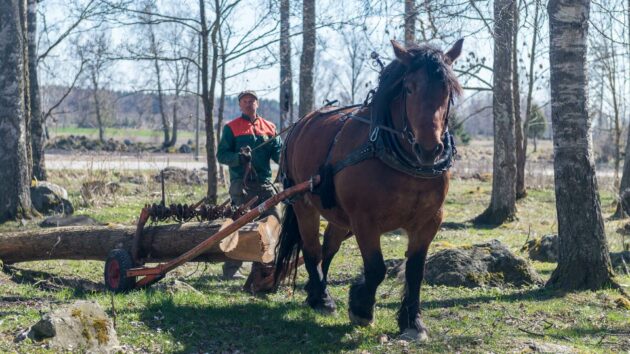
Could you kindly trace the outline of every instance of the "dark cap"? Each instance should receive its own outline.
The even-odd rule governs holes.
[[[246,90],[239,93],[238,98],[239,102],[241,98],[247,95],[251,95],[252,96],[257,100],[258,100],[258,97],[255,91],[251,90]]]

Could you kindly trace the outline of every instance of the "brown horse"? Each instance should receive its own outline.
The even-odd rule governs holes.
[[[278,273],[294,261],[301,249],[309,278],[306,287],[308,305],[319,311],[334,313],[336,306],[327,289],[327,274],[332,259],[345,238],[354,233],[364,262],[364,277],[351,287],[349,297],[349,317],[353,323],[366,326],[373,322],[376,289],[384,278],[386,270],[380,244],[380,235],[401,228],[408,234],[405,290],[398,316],[398,324],[402,334],[408,338],[423,340],[427,339],[427,331],[420,317],[419,294],[428,249],[443,219],[443,205],[449,186],[449,169],[455,150],[448,129],[448,112],[453,96],[462,92],[451,66],[461,52],[463,40],[459,40],[446,54],[430,45],[405,47],[392,40],[396,60],[383,69],[371,101],[359,107],[329,108],[313,112],[297,123],[287,137],[281,170],[286,187],[294,182],[303,182],[319,172],[322,182],[318,188],[294,201],[285,210],[276,262]],[[330,223],[324,233],[323,248],[319,240],[320,214]]]

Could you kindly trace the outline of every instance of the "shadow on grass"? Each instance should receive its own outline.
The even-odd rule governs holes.
[[[232,304],[226,301],[225,305],[177,305],[169,298],[151,304],[141,311],[140,318],[148,326],[155,329],[169,328],[174,339],[183,345],[180,353],[201,352],[233,352],[237,350],[241,352],[274,353],[297,352],[335,352],[356,349],[360,343],[344,335],[352,330],[351,324],[323,324],[316,322],[316,313],[296,303],[279,304],[271,302],[265,303]],[[164,317],[156,321],[156,315],[159,311]]]
[[[441,224],[441,230],[461,230],[476,227],[469,221],[463,222],[459,222],[447,221]]]
[[[103,284],[80,278],[62,277],[48,272],[24,269],[8,265],[4,265],[2,269],[10,278],[13,282],[29,284],[43,291],[59,291],[68,289],[72,291],[74,297],[80,298],[84,298],[86,293],[106,290]]]
[[[511,303],[519,301],[543,301],[563,297],[567,294],[564,292],[556,291],[543,288],[520,291],[515,288],[515,293],[503,295],[492,294],[467,297],[451,297],[447,299],[427,300],[421,300],[421,309],[434,308],[447,308],[459,306],[465,306],[495,302],[506,302]],[[385,304],[382,306],[398,310],[399,302]]]

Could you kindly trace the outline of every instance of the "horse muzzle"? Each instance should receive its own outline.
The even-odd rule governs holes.
[[[440,142],[430,149],[424,149],[421,145],[414,141],[412,148],[418,162],[422,166],[432,166],[436,164],[439,160],[444,151],[444,144]]]

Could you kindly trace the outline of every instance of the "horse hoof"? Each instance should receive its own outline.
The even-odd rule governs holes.
[[[322,305],[318,306],[313,308],[313,309],[320,314],[325,315],[336,315],[336,306],[333,306]]]
[[[427,330],[423,328],[423,329],[419,330],[411,328],[408,328],[404,330],[400,336],[401,341],[402,340],[409,341],[415,341],[420,343],[428,341],[428,334]]]
[[[373,324],[373,319],[369,319],[361,317],[358,316],[353,314],[351,310],[349,310],[348,313],[351,324],[362,327],[372,326]]]
[[[310,307],[317,312],[324,315],[332,315],[336,314],[336,305],[334,301],[334,300],[319,302],[313,304],[308,301],[308,299],[304,302]]]

